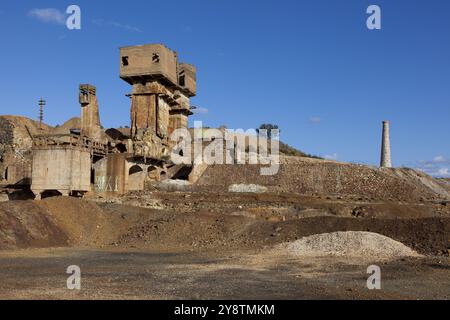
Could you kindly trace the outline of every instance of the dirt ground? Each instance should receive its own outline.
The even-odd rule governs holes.
[[[380,263],[382,290],[368,290],[366,286],[367,268],[370,262],[324,258],[299,259],[269,255],[259,252],[163,252],[155,250],[99,250],[73,248],[69,249],[37,249],[21,251],[6,252],[0,253],[0,299],[450,299],[449,277],[450,271],[450,262],[448,258],[410,259]],[[68,290],[65,284],[68,276],[65,272],[69,265],[78,265],[81,269],[81,290]]]
[[[450,211],[447,203],[431,202],[404,203],[355,198],[302,196],[294,194],[244,194],[146,191],[128,194],[119,198],[93,197],[89,200],[59,197],[36,201],[10,201],[0,204],[0,299],[355,299],[450,299]],[[320,258],[300,258],[274,251],[278,244],[294,241],[309,235],[336,231],[367,231],[379,233],[401,242],[422,254],[423,258],[409,258],[390,261],[372,261],[368,259],[324,257]],[[66,289],[66,268],[70,265],[79,265],[82,273],[82,288],[79,292]],[[367,267],[372,264],[381,266],[382,290],[367,290]]]

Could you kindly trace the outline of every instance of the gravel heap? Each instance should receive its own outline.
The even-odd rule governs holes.
[[[229,186],[228,192],[239,193],[262,193],[267,192],[267,187],[253,184],[233,184]]]
[[[371,259],[392,259],[404,257],[418,257],[420,255],[405,245],[388,237],[376,233],[364,232],[358,232],[351,231],[347,232],[336,232],[332,233],[318,234],[302,238],[294,242],[281,245],[283,249],[288,251],[288,253],[298,256],[330,256],[353,257],[361,257]]]

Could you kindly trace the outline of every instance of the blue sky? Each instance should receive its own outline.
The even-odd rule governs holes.
[[[102,121],[105,127],[128,125],[130,101],[125,96],[131,87],[119,78],[119,46],[149,43],[163,43],[178,52],[181,60],[195,64],[198,69],[198,95],[191,102],[204,110],[192,119],[203,120],[205,125],[214,126],[225,124],[230,128],[254,128],[267,121],[281,126],[281,139],[306,152],[341,160],[377,165],[379,161],[382,120],[391,120],[393,162],[397,166],[419,167],[431,174],[450,177],[450,18],[450,2],[446,0],[340,0],[257,0],[111,1],[18,1],[0,2],[1,69],[0,78],[1,93],[0,114],[14,114],[37,118],[37,101],[41,95],[48,101],[45,118],[53,126],[79,114],[78,84],[87,82],[97,86]],[[64,26],[65,11],[69,4],[78,4],[82,13],[82,30],[69,30]],[[369,31],[366,26],[366,8],[372,4],[380,5],[382,12],[382,30]]]

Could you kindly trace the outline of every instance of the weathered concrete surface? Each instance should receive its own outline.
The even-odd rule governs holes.
[[[187,128],[188,124],[187,117],[191,115],[189,98],[196,94],[196,68],[188,64],[179,64],[177,53],[158,43],[140,46],[126,47],[120,49],[120,77],[133,86],[131,96],[131,131],[130,135],[133,141],[133,154],[138,157],[161,159],[169,155],[170,144],[167,137],[177,128]]]
[[[180,80],[180,85],[187,89],[188,92],[190,96],[195,96],[196,94],[196,67],[190,64],[185,63],[181,63],[179,64]]]
[[[90,155],[89,151],[76,148],[69,146],[59,146],[57,147],[51,147],[44,149],[35,149],[33,153],[32,185],[31,189],[39,199],[41,193],[46,190],[56,190],[66,196],[73,191],[77,191],[86,192],[90,191],[91,163]]]
[[[126,181],[128,173],[127,171],[126,160],[127,154],[109,154],[108,156],[102,159],[94,164],[94,176],[95,174],[94,189],[95,191],[100,193],[107,192],[116,192],[120,194],[124,193],[126,190]]]
[[[178,84],[177,63],[177,54],[173,51],[161,44],[146,44],[146,45],[126,47],[122,47],[120,50],[120,77],[125,80],[131,83],[134,81],[131,78],[138,76],[163,76],[173,84]]]
[[[381,156],[380,166],[386,168],[392,168],[391,154],[390,133],[390,126],[389,121],[383,121],[382,139],[382,143]]]
[[[154,165],[134,162],[132,157],[128,154],[123,153],[121,154],[110,154],[106,157],[98,161],[94,165],[94,176],[95,174],[94,190],[99,193],[112,193],[123,194],[130,191],[144,190],[145,182],[150,181],[159,181],[160,175],[162,169]]]
[[[127,165],[129,166],[128,173],[126,188],[128,191],[132,191],[143,190],[144,188],[144,182],[147,175],[147,171],[145,167],[139,166],[139,165],[131,163]]]
[[[185,114],[175,111],[171,111],[169,121],[169,134],[170,134],[175,130],[181,128],[188,128],[188,116]]]
[[[96,94],[96,87],[92,85],[88,84],[81,84],[79,88],[79,101],[81,105],[81,135],[87,136],[96,141],[100,141],[106,143],[106,138],[101,126],[98,102]]]
[[[33,144],[32,135],[42,132],[48,132],[52,128],[44,124],[40,131],[37,122],[24,117],[14,116],[0,116],[0,185],[29,185],[31,181],[31,165],[32,153],[31,149]]]

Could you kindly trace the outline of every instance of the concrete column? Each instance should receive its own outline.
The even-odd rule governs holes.
[[[390,134],[389,121],[383,121],[382,141],[381,158],[380,166],[384,168],[392,168],[391,156],[390,139]]]
[[[60,192],[63,197],[68,197],[70,195],[70,191],[68,190],[58,190],[58,192]]]
[[[35,196],[35,200],[39,201],[40,200],[42,199],[41,193],[43,192],[40,190],[32,190],[32,191]]]

